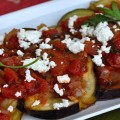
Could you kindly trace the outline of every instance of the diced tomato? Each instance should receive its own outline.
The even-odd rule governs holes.
[[[58,33],[59,32],[55,29],[50,29],[46,31],[43,31],[43,35],[47,37],[52,37],[53,35]]]
[[[39,92],[39,87],[35,85],[36,81],[32,81],[30,82],[24,81],[23,84],[26,90],[27,94],[28,95],[32,95],[38,92]]]
[[[54,61],[56,64],[57,65],[53,68],[51,68],[51,74],[54,76],[56,76],[64,74],[66,71],[68,64],[69,61],[62,55],[63,54],[57,51],[53,51],[55,50],[51,51],[51,57],[52,55],[51,60]],[[61,64],[62,63],[64,64]]]
[[[74,24],[74,28],[77,29],[83,24],[83,22],[87,21],[89,18],[89,16],[84,16],[86,17],[79,17]]]
[[[68,72],[74,75],[82,76],[80,75],[82,75],[85,68],[83,67],[86,67],[82,65],[84,64],[78,59],[71,61],[69,67],[68,68]]]
[[[113,40],[113,44],[115,47],[115,49],[120,51],[120,32],[116,32],[114,35]]]
[[[12,85],[1,89],[2,93],[2,95],[8,98],[22,98],[25,96],[26,91],[23,85],[21,84],[15,84],[17,85]],[[22,93],[21,96],[17,97],[15,95],[15,94],[17,91]]]
[[[63,21],[60,23],[61,28],[64,30],[64,32],[68,32],[69,31],[68,26],[68,19]]]
[[[112,66],[113,67],[120,68],[120,54],[118,53],[114,54],[116,53],[111,53],[109,54],[108,54],[105,56],[106,64]]]
[[[18,76],[16,72],[10,68],[4,68],[5,78],[5,80],[9,83],[13,83],[18,81]]]
[[[10,115],[8,114],[0,113],[0,120],[10,120]]]
[[[11,56],[13,57],[8,57],[1,59],[1,62],[6,65],[11,66],[17,66],[21,65],[21,61],[19,57],[15,56]]]
[[[99,48],[97,44],[94,44],[94,43],[90,41],[87,41],[83,44],[85,44],[85,51],[90,55],[96,55]]]
[[[52,42],[53,47],[61,51],[63,51],[67,48],[66,45],[59,40],[56,40]]]
[[[38,81],[39,87],[39,92],[42,93],[47,92],[49,88],[48,82],[37,75],[38,74],[32,73],[32,76]]]
[[[8,45],[9,49],[18,49],[19,48],[19,44],[18,39],[16,35],[12,36],[11,36],[8,42]]]

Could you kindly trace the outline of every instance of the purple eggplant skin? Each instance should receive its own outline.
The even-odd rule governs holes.
[[[17,109],[18,109],[22,112],[24,113],[27,112],[27,111],[24,104],[24,99],[19,99],[17,103]]]
[[[96,94],[98,94],[97,98],[99,99],[97,100],[108,100],[113,99],[120,98],[120,89],[107,89],[109,90],[105,89],[107,90],[103,89],[99,89],[99,92]]]
[[[28,115],[29,113],[30,115],[38,118],[47,119],[58,119],[63,118],[76,113],[80,111],[79,104],[80,103],[76,103],[66,108],[62,108],[58,110],[53,110],[39,111],[32,110],[28,111]]]
[[[78,102],[73,104],[66,108],[62,108],[58,110],[52,109],[54,110],[46,110],[42,111],[34,110],[27,110],[25,107],[24,103],[24,99],[20,99],[19,98],[17,107],[21,112],[25,113],[26,111],[26,113],[31,115],[32,116],[39,118],[48,119],[56,119],[63,118],[70,115],[74,114],[80,111],[79,103]]]

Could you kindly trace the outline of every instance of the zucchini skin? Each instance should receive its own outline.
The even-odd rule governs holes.
[[[74,10],[69,12],[64,15],[63,16],[59,21],[58,23],[58,27],[62,21],[66,20],[75,15],[79,16],[77,17],[82,17],[91,16],[95,14],[95,12],[91,10],[87,9],[76,9]]]

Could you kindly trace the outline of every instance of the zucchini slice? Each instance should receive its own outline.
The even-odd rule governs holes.
[[[78,100],[73,101],[75,102],[70,102],[70,105],[67,107],[63,107],[58,110],[53,108],[53,104],[56,103],[61,103],[61,99],[60,98],[56,98],[50,99],[46,102],[48,103],[44,105],[40,104],[36,106],[32,106],[33,101],[35,101],[36,97],[34,97],[39,94],[36,94],[36,95],[30,96],[25,100],[21,99],[20,101],[19,99],[18,105],[18,109],[19,109],[23,112],[27,111],[27,113],[33,116],[38,118],[49,119],[56,119],[65,117],[72,114],[76,113],[80,111],[79,104]],[[25,106],[22,106],[23,105]]]
[[[98,0],[100,1],[95,1],[90,3],[89,9],[94,10],[95,10],[97,6],[101,4],[105,6],[108,5],[110,5],[113,1],[118,2],[120,2],[120,0]]]
[[[75,15],[79,16],[80,17],[91,16],[95,14],[94,11],[87,9],[76,9],[67,13],[59,20],[58,25],[59,26],[61,22],[62,21],[66,20]]]

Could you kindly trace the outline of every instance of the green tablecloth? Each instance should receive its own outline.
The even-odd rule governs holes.
[[[101,115],[88,119],[89,120],[120,120],[120,109],[115,110],[104,114],[102,114]]]

